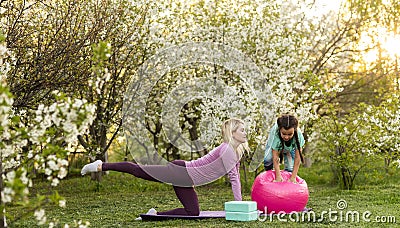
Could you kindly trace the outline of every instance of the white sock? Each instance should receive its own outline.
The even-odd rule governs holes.
[[[151,208],[151,210],[150,208],[146,214],[149,215],[157,215],[157,211],[153,208]],[[142,219],[141,217],[138,217],[134,220],[139,221],[143,220]]]
[[[151,215],[157,215],[157,211],[153,208],[151,208],[151,210],[150,208],[146,214]]]
[[[102,161],[100,160],[95,160],[97,161],[88,164],[83,167],[81,171],[81,174],[84,175],[88,173],[94,172],[98,172],[98,168],[97,170],[98,165],[102,164]]]

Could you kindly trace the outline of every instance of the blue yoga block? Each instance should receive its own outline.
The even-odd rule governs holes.
[[[248,212],[233,212],[227,211],[226,214],[226,220],[239,221],[252,221],[257,220],[258,216],[258,211]]]
[[[234,212],[250,212],[257,211],[257,203],[254,201],[228,201],[230,202],[225,202],[225,211]]]

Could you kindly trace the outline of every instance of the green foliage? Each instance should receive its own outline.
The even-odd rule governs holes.
[[[3,43],[4,42],[6,38],[2,30],[0,30],[0,43]]]
[[[32,178],[45,177],[49,186],[56,186],[67,174],[66,166],[68,165],[68,161],[64,160],[67,156],[71,147],[76,144],[76,135],[84,131],[91,122],[92,114],[94,110],[93,105],[87,104],[85,100],[71,99],[61,94],[54,94],[56,102],[49,106],[41,104],[29,116],[22,113],[18,115],[12,112],[13,96],[9,91],[7,86],[0,84],[0,117],[1,121],[0,130],[1,139],[0,144],[0,158],[1,162],[0,171],[1,174],[0,179],[1,201],[0,208],[1,226],[5,226],[5,217],[9,225],[27,215],[35,214],[39,224],[46,224],[46,218],[45,213],[41,208],[44,204],[51,203],[61,206],[65,206],[63,199],[57,192],[46,192],[43,194],[38,194],[34,197],[28,197],[29,190],[33,185]],[[24,209],[11,216],[7,212],[7,208],[12,205],[19,205]],[[32,117],[31,121],[25,122],[26,116]]]
[[[347,115],[341,117],[333,116],[326,118],[321,121],[321,139],[318,145],[324,155],[323,156],[331,162],[334,173],[339,182],[344,189],[352,189],[354,186],[354,181],[358,173],[368,164],[375,159],[374,154],[370,152],[368,147],[373,133],[368,130],[368,122],[361,119],[359,113],[363,111],[362,108],[355,109]]]
[[[323,118],[318,125],[321,136],[316,143],[320,153],[316,153],[315,156],[322,155],[326,160],[331,162],[334,174],[341,186],[346,189],[353,189],[356,177],[361,170],[369,167],[378,161],[386,161],[379,164],[389,172],[389,166],[395,166],[394,162],[398,159],[400,146],[399,135],[400,129],[399,96],[395,93],[386,96],[386,99],[379,106],[360,104],[349,113],[343,116],[331,115],[327,118]]]
[[[89,131],[79,136],[80,143],[88,152],[90,157],[97,157],[104,160],[106,152],[111,143],[120,130],[123,93],[131,78],[145,57],[146,47],[144,34],[147,28],[144,24],[148,16],[148,8],[147,3],[135,4],[131,1],[124,0],[112,1],[83,1],[75,0],[69,1],[27,2],[16,0],[2,3],[5,9],[3,16],[7,19],[7,23],[15,26],[4,26],[7,44],[13,53],[13,58],[20,61],[10,61],[11,67],[7,81],[15,97],[13,108],[19,112],[23,110],[29,113],[41,104],[52,104],[55,100],[51,93],[56,89],[73,98],[83,98],[97,106],[97,113]],[[29,122],[33,118],[27,117],[24,121]],[[114,135],[107,135],[112,130]]]
[[[92,53],[93,51],[92,58],[93,63],[94,61],[93,68],[93,72],[97,73],[102,70],[104,70],[105,64],[105,62],[109,59],[112,52],[111,51],[111,44],[108,42],[104,41],[100,41],[100,42],[96,44],[92,44]]]
[[[369,127],[371,132],[373,132],[372,137],[369,142],[369,147],[372,148],[375,154],[378,155],[386,160],[385,167],[386,169],[390,166],[392,162],[399,158],[400,154],[400,98],[399,91],[386,95],[383,99],[383,102],[377,106],[366,107],[366,110],[363,116],[364,119],[369,122]]]

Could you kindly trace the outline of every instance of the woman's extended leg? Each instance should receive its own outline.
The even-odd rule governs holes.
[[[122,162],[118,163],[103,163],[102,168],[103,171],[111,170],[128,173],[140,178],[147,180],[160,182],[159,180],[153,177],[143,170],[146,169],[151,169],[151,172],[153,172],[157,169],[162,173],[166,175],[170,175],[168,173],[172,173],[171,175],[176,176],[176,178],[185,179],[187,178],[180,172],[177,174],[172,171],[170,171],[173,166],[145,166],[141,167],[141,166],[131,162]],[[185,208],[177,208],[172,210],[156,213],[162,215],[182,215],[199,216],[200,211],[197,194],[194,187],[187,187],[173,186],[175,192],[177,197],[184,207]],[[182,167],[185,167],[185,162],[181,160],[177,160],[172,162],[172,164]]]
[[[160,181],[156,179],[144,171],[139,165],[132,162],[119,162],[115,163],[103,163],[102,166],[102,171],[109,171],[109,170],[121,172],[128,173],[135,176],[136,177],[147,180],[152,181],[158,182]]]
[[[109,170],[127,173],[139,178],[151,181],[159,182],[172,183],[175,192],[179,200],[185,208],[177,208],[172,210],[156,213],[163,215],[188,215],[195,216],[199,215],[200,211],[197,194],[193,186],[193,183],[186,170],[185,165],[185,161],[181,160],[176,160],[165,166],[161,165],[142,166],[131,162],[105,163],[101,163],[101,171],[109,171]]]
[[[172,210],[156,213],[162,215],[186,215],[195,216],[199,215],[200,211],[197,194],[194,187],[189,187],[173,186],[175,193],[177,197],[184,207],[185,208],[177,208]],[[141,166],[134,163],[128,162],[121,162],[119,163],[103,163],[102,168],[103,171],[111,170],[128,173],[140,178],[147,180],[160,182],[157,180],[142,169],[147,167],[145,166],[141,167]],[[185,162],[180,160],[176,160],[171,163],[181,167],[185,167]],[[164,168],[167,166],[152,166],[153,172],[155,168],[168,173],[168,169]],[[178,175],[181,176],[182,172]]]

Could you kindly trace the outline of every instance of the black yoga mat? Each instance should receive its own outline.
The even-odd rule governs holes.
[[[198,216],[194,216],[174,215],[159,215],[139,214],[143,221],[157,221],[173,219],[202,219],[221,218],[225,218],[225,211],[201,211],[199,215]]]

